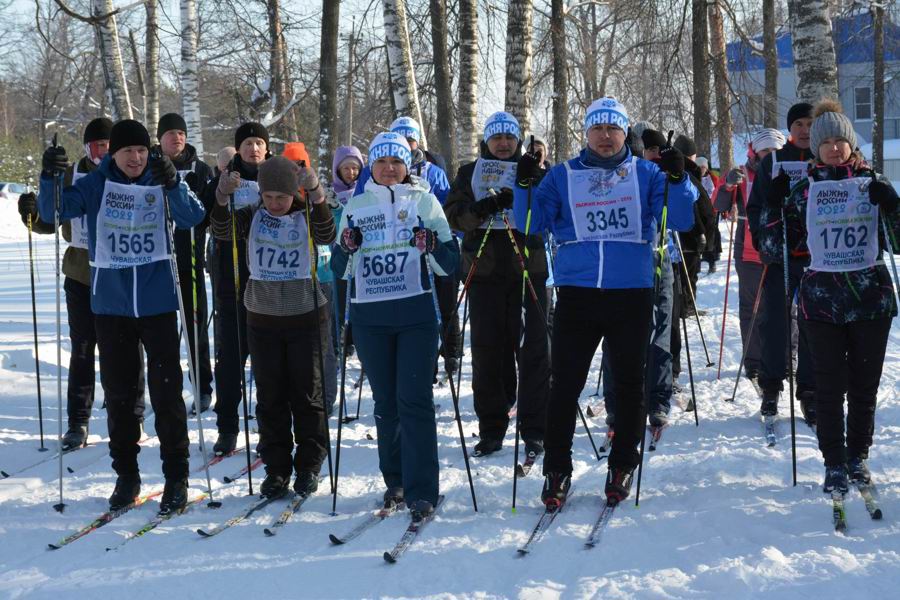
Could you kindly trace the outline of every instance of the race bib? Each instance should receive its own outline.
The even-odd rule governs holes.
[[[74,218],[70,220],[71,234],[71,240],[69,244],[71,247],[83,249],[87,250],[89,246],[89,236],[87,224],[87,217],[83,215],[80,217]],[[87,174],[79,172],[76,167],[73,171],[72,184],[73,185]]]
[[[494,160],[479,158],[474,169],[471,184],[475,200],[478,201],[499,192],[504,188],[514,189],[517,163],[513,162]],[[506,229],[501,213],[497,213],[494,218],[491,229]],[[503,211],[507,216],[512,229],[516,229],[513,211],[508,209]],[[488,228],[489,218],[482,223],[482,228]]]
[[[260,200],[260,195],[258,183],[254,181],[247,180],[242,178],[238,187],[233,193],[236,210],[247,206],[256,205]]]
[[[641,236],[642,228],[640,195],[636,171],[637,159],[633,159],[611,170],[597,168],[574,170],[566,163],[568,182],[568,200],[575,227],[577,241],[613,241],[639,243],[643,242]]]
[[[785,172],[790,178],[791,182],[791,189],[801,180],[807,177],[808,162],[802,161],[788,161],[778,162],[773,160],[772,179],[779,175],[781,169],[783,168]]]
[[[106,180],[97,218],[97,235],[93,265],[98,268],[128,268],[169,259],[170,255],[167,239],[163,191],[161,186],[126,185]]]
[[[249,264],[250,278],[260,281],[290,281],[310,278],[310,264],[306,220],[301,210],[281,217],[272,216],[266,209],[260,208],[256,212],[252,221],[248,238],[248,248],[247,257]]]
[[[706,175],[701,179],[701,184],[704,189],[707,193],[707,195],[711,198],[713,194],[715,188],[714,183],[711,176]]]
[[[868,201],[868,178],[852,178],[839,181],[824,181],[810,182],[806,216],[807,242],[811,257],[810,268],[817,271],[840,272],[860,270],[874,266],[878,256],[878,208]]]
[[[412,229],[418,225],[417,205],[415,201],[405,198],[399,198],[394,203],[384,202],[358,209],[348,219],[362,231],[364,241],[358,252],[355,273],[356,296],[352,301],[362,303],[406,298],[424,293],[421,280],[419,251],[408,243],[413,236]]]

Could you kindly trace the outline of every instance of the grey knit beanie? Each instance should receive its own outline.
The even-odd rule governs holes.
[[[292,196],[296,195],[299,189],[299,167],[292,161],[282,156],[276,156],[266,160],[259,166],[257,180],[260,192],[278,192]]]
[[[811,152],[819,159],[819,148],[823,141],[829,138],[841,138],[848,142],[852,151],[858,147],[857,137],[851,121],[841,111],[840,105],[832,101],[823,101],[815,109],[815,116],[810,131]]]

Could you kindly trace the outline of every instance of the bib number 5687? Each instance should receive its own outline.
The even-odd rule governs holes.
[[[586,217],[588,221],[587,228],[588,232],[592,233],[605,231],[609,228],[618,229],[626,229],[629,225],[629,220],[626,207],[620,207],[617,209],[612,209],[607,212],[603,209],[587,212]]]
[[[383,275],[392,275],[398,272],[403,272],[408,258],[408,251],[400,251],[383,255],[367,256],[363,258],[362,268],[363,270],[362,275],[365,279],[371,276],[379,277]]]

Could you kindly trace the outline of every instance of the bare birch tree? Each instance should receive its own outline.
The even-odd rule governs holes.
[[[553,133],[554,145],[552,151],[553,156],[561,158],[568,154],[569,139],[568,122],[568,90],[567,53],[565,24],[565,0],[552,0],[550,25],[553,54]]]
[[[128,119],[133,118],[132,108],[124,72],[124,66],[118,36],[118,31],[115,16],[108,16],[104,19],[98,20],[96,25],[106,85],[106,90],[113,120]],[[107,15],[113,12],[112,0],[92,0],[92,14],[96,17]]]
[[[153,127],[159,120],[159,40],[158,33],[159,29],[157,16],[158,0],[145,0],[146,22],[145,53],[145,63],[146,75],[145,79],[146,101],[146,113],[145,117],[148,127]]]
[[[719,168],[723,173],[731,169],[733,158],[731,107],[728,80],[726,53],[726,47],[723,18],[720,6],[721,0],[713,0],[708,6],[708,13],[710,30],[711,56],[713,69],[716,109],[716,132]]]
[[[763,0],[763,53],[765,64],[764,105],[764,125],[768,128],[778,128],[778,93],[777,89],[778,65],[775,27],[775,0]]]
[[[522,132],[531,131],[530,117],[532,88],[532,50],[533,0],[508,0],[506,52],[505,110],[514,115],[519,122]]]
[[[884,6],[873,1],[870,6],[873,24],[873,60],[874,64],[873,81],[873,105],[872,140],[872,158],[874,169],[878,172],[883,173],[884,165],[884,121],[885,99],[885,73],[884,50]]]
[[[324,0],[323,5],[321,29],[320,64],[319,129],[318,148],[317,148],[319,176],[326,180],[330,180],[332,157],[337,144],[337,62],[339,31],[339,22],[340,0]]]
[[[692,53],[694,116],[694,139],[699,155],[709,156],[711,144],[710,122],[709,83],[708,37],[706,0],[692,0]]]
[[[459,0],[458,29],[459,51],[459,67],[457,149],[460,163],[470,162],[476,159],[478,152],[477,111],[478,71],[478,39],[477,0]]]
[[[792,46],[795,66],[798,80],[796,96],[799,100],[813,103],[824,97],[838,99],[837,67],[832,32],[832,25],[828,0],[789,0],[788,4],[792,34]]]
[[[455,123],[448,47],[447,14],[447,5],[446,0],[430,0],[430,13],[432,29],[432,38],[436,108],[437,134],[436,138],[438,143],[437,151],[445,157],[449,177],[454,176],[457,168],[457,162],[453,139],[453,132],[456,127]]]
[[[188,139],[195,148],[198,156],[202,159],[204,153],[202,131],[202,122],[199,99],[199,79],[197,53],[198,39],[197,16],[195,0],[180,0],[181,30],[181,69],[180,74],[183,114],[188,130]]]
[[[394,102],[395,117],[404,116],[410,116],[414,118],[421,124],[423,123],[411,53],[406,14],[406,0],[383,0],[383,5],[385,42],[387,50]],[[423,130],[420,142],[422,146],[428,148]]]

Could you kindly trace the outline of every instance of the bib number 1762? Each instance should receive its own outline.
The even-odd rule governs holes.
[[[842,247],[848,249],[859,247],[866,247],[868,244],[868,228],[865,224],[860,226],[833,227],[821,229],[820,236],[823,240],[825,250],[836,250]]]

